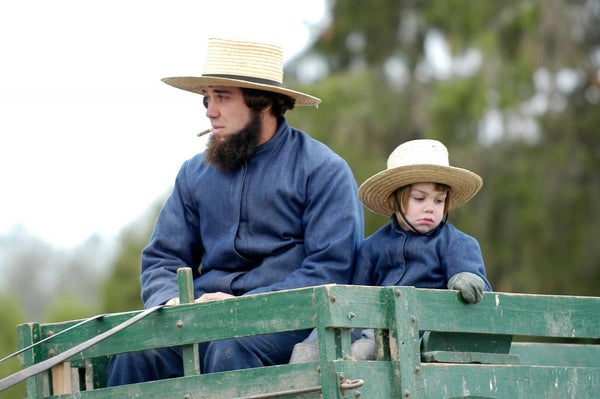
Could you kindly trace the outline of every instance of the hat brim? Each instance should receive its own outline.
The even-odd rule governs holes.
[[[193,77],[175,77],[163,78],[162,81],[174,87],[199,94],[203,94],[203,87],[210,86],[230,86],[257,89],[287,95],[295,100],[295,105],[303,106],[304,105],[309,106],[321,103],[319,98],[306,94],[292,90],[276,86],[246,81],[245,80],[217,77]]]
[[[398,189],[407,185],[420,182],[429,182],[446,184],[452,188],[449,203],[448,210],[459,207],[474,197],[484,184],[482,178],[476,174],[465,169],[449,166],[443,166],[427,164],[397,167],[380,172],[368,179],[360,187],[358,193],[359,199],[366,207],[375,212],[386,215],[391,215],[397,210],[391,195]]]

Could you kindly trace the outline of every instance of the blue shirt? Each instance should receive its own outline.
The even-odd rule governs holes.
[[[382,227],[365,240],[361,246],[353,279],[353,284],[364,285],[389,286],[412,286],[420,288],[433,288],[446,289],[448,281],[455,274],[461,272],[470,272],[478,275],[483,279],[486,285],[485,291],[491,291],[491,287],[486,277],[483,258],[480,247],[476,239],[462,232],[448,222],[444,224],[429,236],[403,230],[397,222],[396,218],[392,214],[391,223]]]
[[[158,305],[178,296],[176,270],[181,267],[191,267],[193,271],[195,295],[219,291],[235,295],[251,294],[331,283],[349,283],[354,259],[363,236],[363,220],[362,207],[357,197],[357,186],[351,171],[346,162],[326,146],[302,132],[289,126],[284,118],[273,138],[258,147],[250,160],[232,173],[226,173],[204,162],[204,153],[199,154],[184,163],[177,176],[174,188],[159,215],[149,245],[142,251],[142,298],[146,307]]]

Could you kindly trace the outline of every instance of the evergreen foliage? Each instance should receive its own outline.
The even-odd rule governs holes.
[[[548,2],[544,0],[488,2],[462,0],[436,1],[381,0],[365,2],[355,0],[332,3],[332,21],[309,52],[311,57],[322,57],[329,69],[329,75],[304,90],[324,99],[318,111],[311,109],[294,110],[289,117],[290,122],[328,144],[349,162],[359,184],[376,172],[385,169],[387,156],[399,143],[416,138],[433,138],[443,141],[449,149],[452,164],[473,170],[484,178],[484,187],[475,199],[450,215],[450,222],[480,240],[490,281],[497,291],[583,295],[597,295],[600,278],[600,247],[595,243],[599,236],[600,212],[594,201],[600,188],[597,171],[600,165],[600,4],[597,0]],[[437,36],[443,38],[448,50],[445,68],[433,65],[428,41]],[[388,220],[365,210],[366,236]],[[389,70],[391,64],[408,75],[399,82]]]
[[[12,297],[1,295],[0,302],[2,302],[2,310],[0,313],[0,359],[16,351],[17,345],[17,339],[16,326],[24,322],[24,316],[16,300]],[[0,378],[3,378],[21,370],[17,356],[0,363]],[[3,392],[0,393],[0,398],[8,399],[25,397],[26,391],[26,387],[25,383],[20,383]]]

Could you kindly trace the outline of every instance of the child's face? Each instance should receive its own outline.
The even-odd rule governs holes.
[[[447,195],[447,191],[437,191],[434,183],[416,183],[411,185],[408,202],[405,216],[409,223],[418,231],[422,233],[426,233],[436,228],[442,221],[444,214],[445,199]],[[397,214],[397,218],[401,226],[406,230],[412,230],[404,221],[401,215]]]

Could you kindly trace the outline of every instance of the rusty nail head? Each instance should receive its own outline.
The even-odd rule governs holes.
[[[186,394],[182,397],[185,399],[191,399],[191,396],[188,394]]]
[[[356,314],[352,312],[349,312],[348,315],[348,319],[352,321],[353,320],[356,318]]]
[[[420,366],[416,366],[415,369],[416,373],[419,373],[421,371],[421,367]]]
[[[417,317],[415,316],[411,316],[410,319],[412,323],[413,321],[413,323],[417,321]]]
[[[330,300],[332,301],[330,302],[334,302],[336,301],[336,297],[335,295],[331,295]]]
[[[355,393],[354,391],[354,396],[356,399],[360,398],[362,394],[361,393],[360,391],[356,391]]]
[[[48,356],[52,357],[56,355],[56,353],[55,349],[49,349],[48,354]]]
[[[405,390],[404,395],[404,397],[408,398],[408,396],[409,398],[411,394],[409,390]]]
[[[395,294],[397,297],[401,296],[401,291],[397,289],[395,290]]]
[[[180,329],[183,327],[183,322],[184,321],[178,320],[176,324],[176,326],[179,330]]]

